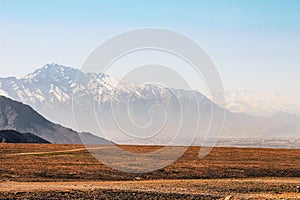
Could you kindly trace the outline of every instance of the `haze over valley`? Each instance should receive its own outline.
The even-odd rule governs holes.
[[[245,103],[249,95],[255,95],[252,93],[248,94],[246,89],[245,91],[228,93],[225,108],[215,104],[209,99],[197,91],[189,91],[144,84],[142,85],[132,82],[115,78],[105,74],[85,73],[77,69],[56,64],[48,64],[21,78],[9,77],[0,79],[0,94],[15,100],[29,105],[49,120],[80,132],[89,132],[117,143],[134,144],[167,144],[172,139],[172,145],[200,144],[204,138],[224,138],[238,139],[242,138],[263,139],[276,139],[298,138],[300,131],[300,116],[291,114],[279,110],[267,116],[245,114],[252,109],[249,103]],[[163,126],[162,135],[150,137],[154,132]],[[221,130],[220,134],[208,135],[210,129]],[[124,130],[137,134],[132,136],[124,136]],[[219,123],[210,125],[210,120],[213,116]],[[163,105],[164,110],[158,107],[152,105]],[[173,140],[174,135],[179,129],[179,134]],[[19,131],[30,131],[16,128]],[[197,124],[200,128],[195,132]],[[224,127],[219,126],[224,121]],[[180,119],[182,119],[180,128],[179,125]],[[137,123],[133,125],[132,120]],[[170,89],[176,93],[171,93]],[[262,107],[261,112],[265,112]],[[246,112],[236,112],[240,110]],[[198,114],[200,117],[198,123]],[[199,113],[197,109],[199,105]],[[58,142],[53,140],[49,141]]]

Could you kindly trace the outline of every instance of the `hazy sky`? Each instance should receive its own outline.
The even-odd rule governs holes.
[[[157,27],[166,28],[178,31],[192,38],[205,48],[210,57],[214,60],[224,82],[225,89],[247,88],[254,90],[268,90],[300,96],[300,0],[294,0],[193,0],[188,1],[174,0],[158,0],[144,1],[140,0],[98,1],[53,0],[49,1],[31,0],[0,0],[0,77],[11,76],[22,76],[47,63],[54,62],[79,68],[91,51],[104,41],[114,35],[134,28],[149,27]]]

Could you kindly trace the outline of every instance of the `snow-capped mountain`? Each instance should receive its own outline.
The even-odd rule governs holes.
[[[264,91],[258,92],[245,89],[230,91],[226,92],[226,99],[224,107],[232,112],[239,113],[247,113],[252,115],[263,116],[270,116],[279,111],[295,114],[300,114],[300,98],[294,98],[286,96],[270,91]]]
[[[70,113],[72,105],[72,99],[73,95],[83,96],[91,93],[94,88],[92,86],[92,80],[98,79],[98,84],[102,84],[102,93],[110,93],[113,87],[112,85],[117,83],[117,80],[109,77],[103,74],[98,75],[94,74],[83,74],[80,70],[56,64],[48,64],[39,69],[19,79],[14,77],[4,78],[0,78],[0,95],[2,95],[24,103],[29,105],[51,120],[74,128],[74,126],[71,113]],[[77,76],[84,76],[87,78],[81,83],[76,83],[75,81]],[[64,114],[68,115],[67,118]]]
[[[261,128],[265,124],[270,124],[267,117],[256,117],[241,113],[233,113],[215,104],[199,92],[159,87],[154,85],[139,84],[114,78],[104,74],[84,73],[77,69],[56,64],[48,64],[34,72],[21,78],[10,77],[6,78],[0,78],[0,95],[6,96],[29,105],[50,120],[72,128],[78,131],[88,131],[117,143],[127,142],[148,143],[162,143],[159,141],[168,141],[173,138],[173,144],[180,144],[176,141],[182,141],[186,144],[191,143],[193,138],[213,137],[219,137],[219,135],[210,135],[209,129],[216,133],[222,128],[225,113],[226,118],[221,137],[236,137],[243,138],[263,136],[267,130],[273,129],[268,125],[266,129]],[[239,102],[232,96],[229,102],[235,103],[227,103],[226,107],[235,111],[230,105]],[[297,131],[289,135],[298,136]],[[294,120],[290,126],[296,126]],[[275,127],[279,130],[284,127]]]
[[[110,91],[113,87],[109,84],[116,84],[117,79],[110,78],[103,74],[98,75],[94,74],[87,74],[88,81],[79,84],[75,82],[77,76],[86,76],[80,70],[56,64],[48,64],[30,74],[22,78],[18,79],[14,77],[4,78],[0,78],[0,95],[8,96],[21,101],[29,104],[50,103],[69,104],[72,98],[72,94],[84,93],[86,89],[87,82],[96,78],[102,82],[103,88],[106,91]]]
[[[162,127],[170,132],[174,132],[180,123],[183,126],[196,128],[196,121],[197,117],[195,111],[197,100],[201,101],[203,118],[210,119],[209,109],[212,105],[216,107],[216,112],[221,109],[199,93],[190,91],[176,90],[172,90],[152,85],[141,85],[131,82],[116,79],[103,74],[88,73],[84,73],[77,69],[56,64],[48,64],[24,77],[18,79],[14,77],[0,79],[0,95],[5,96],[32,106],[36,110],[44,116],[53,121],[75,129],[79,131],[87,131],[95,133],[99,133],[99,121],[101,124],[101,128],[113,133],[122,132],[143,132],[145,137],[150,133],[157,131]],[[179,120],[182,115],[186,115],[186,125]],[[152,125],[145,129],[141,128],[146,127],[150,124]],[[96,115],[96,119],[91,115]],[[74,120],[75,115],[76,124]]]

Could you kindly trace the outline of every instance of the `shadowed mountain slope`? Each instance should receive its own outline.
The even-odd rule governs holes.
[[[38,143],[47,144],[51,143],[37,136],[30,133],[20,133],[16,131],[10,130],[0,130],[0,141],[3,143]]]
[[[0,96],[0,129],[5,130],[13,130],[24,133],[31,133],[48,141],[52,143],[78,144],[82,144],[82,140],[86,140],[85,143],[99,144],[106,144],[111,143],[103,138],[96,137],[89,133],[78,133],[73,130],[51,122],[42,116],[34,110],[29,106],[2,96]]]

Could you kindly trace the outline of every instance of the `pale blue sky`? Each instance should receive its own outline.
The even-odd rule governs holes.
[[[192,38],[205,48],[210,56],[214,61],[223,79],[225,88],[229,90],[240,88],[246,88],[256,90],[272,90],[276,92],[287,93],[300,96],[300,78],[300,0],[196,0],[185,1],[171,0],[167,1],[155,0],[148,1],[136,0],[85,1],[63,0],[42,1],[38,0],[0,0],[0,77],[15,75],[22,76],[47,63],[53,62],[76,67],[80,67],[90,52],[105,40],[116,34],[135,28],[148,27],[157,27],[166,28],[178,31]]]

